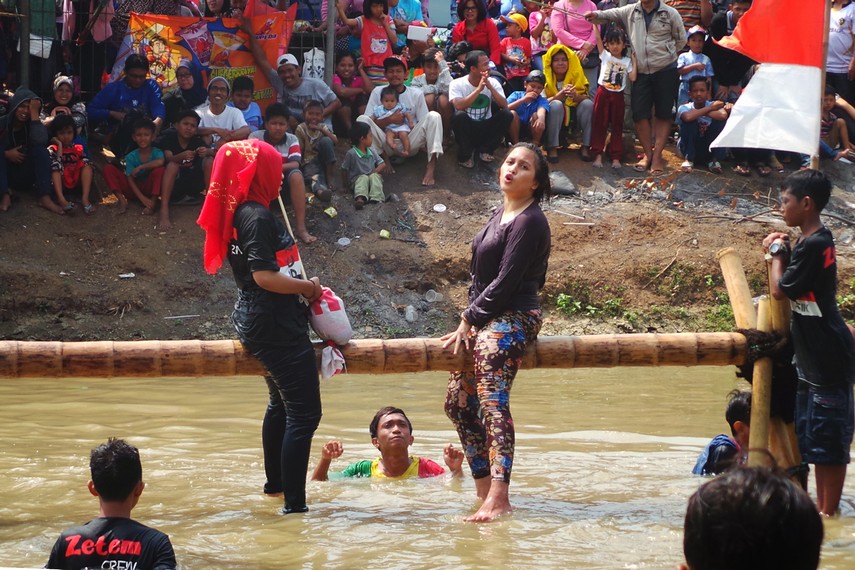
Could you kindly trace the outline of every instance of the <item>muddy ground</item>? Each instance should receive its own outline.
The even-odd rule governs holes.
[[[544,296],[545,322],[542,334],[722,330],[733,327],[715,252],[730,245],[740,253],[755,295],[765,292],[765,270],[759,244],[766,232],[784,227],[774,209],[782,173],[767,178],[735,176],[727,162],[723,177],[697,170],[691,175],[676,173],[680,160],[671,155],[669,176],[649,179],[629,168],[597,170],[579,160],[577,150],[566,150],[555,168],[569,176],[580,195],[555,198],[544,207],[552,227],[552,254]],[[236,291],[228,267],[212,278],[202,269],[202,231],[194,224],[200,206],[173,207],[174,229],[159,231],[154,217],[140,215],[141,207],[133,204],[123,216],[108,198],[95,214],[60,217],[37,207],[31,195],[16,195],[11,211],[0,215],[0,338],[19,340],[233,339],[229,316]],[[457,166],[452,151],[439,162],[436,189],[420,187],[424,156],[409,161],[386,179],[386,187],[401,200],[354,211],[351,198],[339,192],[333,199],[338,215],[331,219],[318,204],[309,205],[309,229],[320,238],[315,244],[300,247],[305,266],[344,298],[357,338],[436,336],[453,329],[466,298],[471,240],[500,201],[494,166],[480,165],[473,173]],[[837,187],[825,221],[837,235],[841,298],[848,313],[855,297],[851,284],[855,271],[853,224],[855,217],[855,165],[827,165]],[[424,295],[431,288],[443,297],[430,303]],[[407,306],[415,307],[415,321],[404,318]],[[345,248],[336,243],[342,236],[352,240]],[[383,229],[390,231],[391,239],[380,238]]]

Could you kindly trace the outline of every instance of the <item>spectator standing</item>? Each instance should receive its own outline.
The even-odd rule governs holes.
[[[828,49],[826,63],[826,83],[832,85],[839,96],[851,104],[855,103],[852,81],[855,76],[855,32],[855,4],[850,3],[846,0],[833,0],[829,20],[829,28]]]
[[[549,6],[538,6],[539,10],[532,11],[529,16],[529,23],[530,37],[532,48],[532,69],[543,71],[543,66],[542,57],[545,53],[555,42],[555,36],[551,26],[552,1]]]
[[[743,82],[747,73],[756,62],[738,52],[721,46],[713,41],[732,34],[739,20],[751,6],[752,0],[736,0],[731,5],[730,10],[716,14],[710,26],[704,52],[710,59],[716,74],[717,87],[713,97],[726,102],[735,102],[741,93]]]
[[[665,0],[665,3],[677,10],[683,20],[685,29],[688,30],[696,26],[707,28],[710,24],[714,15],[711,0]]]

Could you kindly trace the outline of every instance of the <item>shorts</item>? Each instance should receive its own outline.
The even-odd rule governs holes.
[[[652,74],[637,74],[637,80],[632,84],[631,101],[631,109],[634,122],[651,118],[651,108],[655,108],[654,114],[657,119],[673,120],[675,113],[674,105],[680,81],[679,74],[676,67],[661,70]]]
[[[795,426],[802,460],[808,463],[824,465],[847,465],[850,461],[850,449],[855,429],[855,406],[853,406],[853,385],[848,383],[827,387],[818,387],[800,381],[796,397]]]

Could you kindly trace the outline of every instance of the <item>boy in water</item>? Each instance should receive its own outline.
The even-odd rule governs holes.
[[[89,493],[99,498],[99,517],[79,526],[64,531],[54,545],[46,569],[76,570],[83,568],[133,568],[137,570],[169,570],[178,567],[172,545],[167,535],[131,519],[131,512],[137,504],[145,486],[142,477],[142,468],[138,450],[121,439],[110,438],[107,442],[92,450],[90,457],[90,467],[91,479],[88,483]]]
[[[696,475],[717,475],[736,465],[741,465],[745,463],[749,442],[751,403],[752,392],[735,390],[729,394],[729,401],[726,409],[725,418],[731,429],[732,437],[725,434],[718,435],[710,442],[699,456],[692,473]]]
[[[799,227],[801,234],[791,252],[788,233],[772,232],[762,242],[771,262],[771,293],[777,299],[790,299],[792,311],[790,330],[799,380],[796,397],[795,424],[802,460],[815,465],[817,507],[822,515],[831,516],[837,512],[844,483],[853,435],[853,367],[855,363],[855,348],[852,335],[839,312],[836,299],[837,269],[835,247],[832,234],[821,222],[820,213],[827,203],[831,193],[831,182],[822,172],[808,169],[794,173],[784,181],[780,195],[783,219],[788,227]]]
[[[402,479],[413,477],[426,478],[442,475],[446,471],[438,464],[428,459],[410,456],[409,449],[413,442],[412,425],[402,409],[388,406],[381,409],[376,413],[369,426],[372,443],[380,452],[380,457],[374,460],[364,460],[352,464],[343,471],[334,474],[334,477],[365,477]],[[333,440],[323,446],[321,459],[313,472],[312,480],[327,481],[331,460],[340,457],[343,453],[343,447],[340,441]],[[462,476],[463,451],[457,449],[451,444],[447,444],[444,449],[444,461],[452,476]]]

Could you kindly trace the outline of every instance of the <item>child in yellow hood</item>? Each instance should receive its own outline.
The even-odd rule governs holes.
[[[544,74],[546,78],[544,93],[549,103],[545,143],[549,162],[558,162],[557,149],[562,128],[573,125],[582,130],[582,141],[581,154],[583,160],[590,161],[592,158],[589,152],[593,111],[593,103],[588,94],[588,83],[578,57],[568,46],[557,44],[549,48],[543,58]]]

